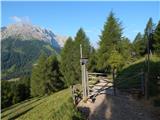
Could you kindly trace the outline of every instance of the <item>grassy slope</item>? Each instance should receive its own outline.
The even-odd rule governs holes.
[[[147,71],[147,67],[146,65],[145,58],[141,58],[143,59],[138,60],[135,62],[129,65],[125,66],[123,70],[118,73],[120,74],[116,77],[119,78],[119,82],[120,80],[125,81],[124,83],[119,85],[118,87],[121,88],[133,88],[140,87],[142,76],[137,74],[140,74],[142,68],[145,71]],[[149,73],[150,77],[149,79],[150,83],[150,88],[155,88],[156,82],[157,82],[157,78],[156,78],[160,72],[160,57],[158,57],[154,55],[151,57],[150,64],[150,75]],[[150,91],[151,93],[149,94],[154,95],[154,92],[155,94],[157,90],[155,89],[151,89],[154,91]]]
[[[75,109],[72,103],[71,96],[71,91],[70,89],[66,89],[51,95],[41,98],[34,98],[34,99],[27,102],[24,102],[20,104],[16,105],[10,107],[10,109],[8,108],[5,110],[3,111],[2,109],[2,120],[12,119],[23,120],[70,120],[74,118],[77,120],[80,119],[80,115]]]

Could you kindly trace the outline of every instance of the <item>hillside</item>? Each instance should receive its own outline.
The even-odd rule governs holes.
[[[53,32],[51,30],[45,29],[35,25],[29,23],[17,22],[19,23],[11,24],[9,25],[1,28],[1,37],[2,43],[1,41],[2,49],[1,48],[2,56],[2,80],[6,80],[14,78],[20,77],[27,74],[27,75],[31,73],[31,69],[33,65],[34,64],[35,64],[37,59],[42,52],[46,53],[47,56],[54,54],[54,55],[58,55],[65,42],[67,38],[67,37],[59,35],[57,35]]]
[[[4,41],[3,39],[1,43],[2,47],[1,52],[2,57],[1,61],[2,67],[1,65],[2,75],[2,79],[7,79],[19,77],[28,74],[30,74],[33,64],[35,64],[37,59],[42,52],[46,53],[46,55],[50,55],[53,54],[57,55],[58,54],[57,50],[52,47],[49,43],[45,43],[44,41],[33,40],[29,40],[23,41],[22,40],[17,38],[18,39],[12,38],[6,38]]]
[[[71,95],[71,91],[70,89],[66,89],[59,92],[53,94],[49,96],[39,97],[28,100],[14,105],[8,108],[4,109],[3,109],[1,114],[2,120],[14,119],[21,120],[36,120],[40,119],[43,120],[47,119],[52,120],[67,120],[76,119],[76,120],[80,119],[80,114],[77,112],[72,103]]]
[[[141,82],[142,78],[143,80],[145,76],[141,74],[142,71],[145,72],[147,71],[147,61],[145,61],[145,58],[142,58],[138,60],[129,65],[126,66],[118,73],[117,78],[117,82],[119,82],[124,81],[116,87],[119,87],[117,88],[123,89],[138,88],[140,87],[142,83]],[[149,80],[149,94],[152,96],[154,96],[158,94],[159,93],[158,82],[160,81],[159,77],[160,73],[160,57],[154,55],[150,57],[150,63],[149,67],[150,65]]]

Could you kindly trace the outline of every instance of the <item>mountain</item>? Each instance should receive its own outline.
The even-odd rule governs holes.
[[[1,45],[1,70],[2,72],[1,79],[6,80],[19,77],[26,75],[30,75],[31,73],[32,68],[36,62],[41,53],[45,53],[47,56],[52,55],[59,55],[60,50],[63,46],[65,42],[67,37],[64,37],[59,35],[55,35],[52,31],[35,26],[31,24],[21,23],[15,23],[17,24],[13,24],[6,27],[2,27],[1,30],[1,40],[2,38]]]
[[[51,30],[45,29],[40,28],[39,26],[33,25],[30,23],[24,23],[20,22],[18,23],[12,24],[6,27],[2,27],[1,30],[2,40],[4,40],[4,39],[9,37],[16,38],[20,38],[22,40],[34,40],[32,39],[43,41],[52,45],[54,48],[59,49],[63,46],[67,38],[67,37],[59,35],[55,35]]]

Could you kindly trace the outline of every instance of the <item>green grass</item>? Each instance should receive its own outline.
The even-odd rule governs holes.
[[[141,84],[142,77],[143,76],[138,74],[140,74],[142,69],[144,70],[142,71],[147,71],[147,63],[145,62],[145,58],[142,58],[138,60],[129,65],[125,66],[118,74],[117,78],[117,82],[125,81],[123,82],[122,83],[118,85],[118,88],[124,89],[133,88],[139,88]],[[160,57],[158,57],[155,55],[154,55],[150,57],[150,68],[149,79],[150,83],[149,86],[150,90],[149,90],[151,95],[156,95],[157,91],[156,84],[157,80],[156,76],[157,77],[160,72]]]
[[[71,91],[70,89],[66,89],[59,92],[52,94],[52,95],[39,98],[33,98],[33,99],[26,102],[18,103],[20,104],[16,105],[10,107],[5,110],[2,110],[2,115],[1,113],[2,120],[14,119],[21,120],[70,120],[74,119],[78,120],[82,119],[80,115],[80,113],[78,113],[76,109],[73,105],[73,103],[71,97]]]

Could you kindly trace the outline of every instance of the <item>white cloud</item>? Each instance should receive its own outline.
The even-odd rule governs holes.
[[[11,16],[13,17],[9,17],[15,22],[30,22],[30,20],[28,16],[21,17],[15,16]]]

